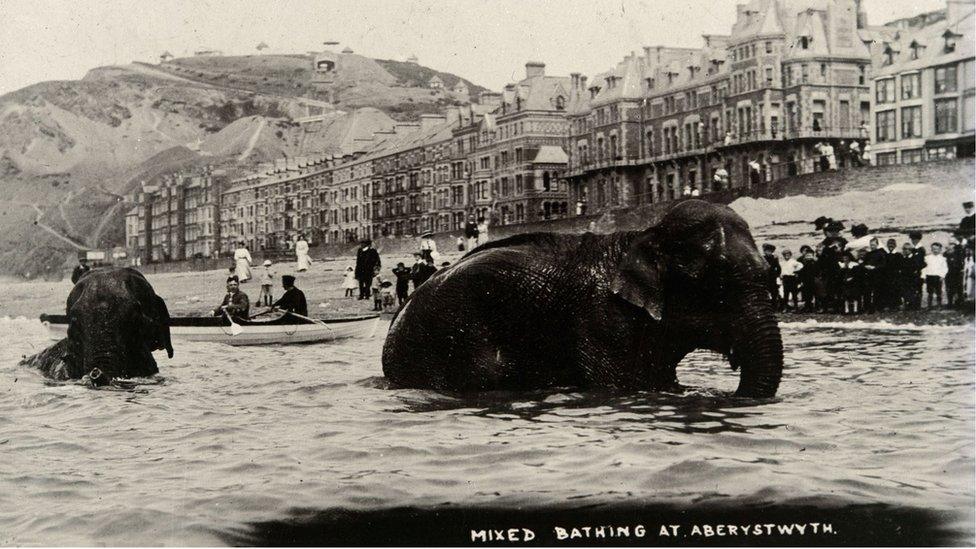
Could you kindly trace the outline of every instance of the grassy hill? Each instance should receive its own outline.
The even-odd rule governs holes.
[[[412,120],[425,113],[468,100],[452,92],[426,88],[427,74],[438,74],[450,86],[460,77],[417,66],[344,54],[339,56],[334,102],[328,102],[330,94],[311,85],[311,57],[304,55],[270,55],[182,58],[160,65],[136,64],[93,68],[82,80],[43,82],[0,96],[0,254],[0,273],[25,275],[57,271],[57,265],[70,263],[77,252],[72,242],[93,246],[122,244],[125,205],[117,197],[141,182],[183,167],[202,164],[229,166],[241,170],[274,158],[340,154],[375,131],[388,130],[396,120]],[[304,118],[311,114],[319,116],[314,122]],[[469,84],[472,91],[483,89]]]

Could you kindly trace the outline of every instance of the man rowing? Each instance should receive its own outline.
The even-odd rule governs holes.
[[[308,313],[306,298],[303,292],[294,286],[295,277],[291,275],[282,275],[282,285],[285,291],[283,295],[272,305],[272,309],[277,309],[299,315],[303,317],[307,317]]]

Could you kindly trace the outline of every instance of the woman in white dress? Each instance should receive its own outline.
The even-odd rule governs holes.
[[[311,259],[309,255],[309,246],[303,235],[299,235],[298,240],[295,245],[295,248],[297,260],[297,271],[302,272],[307,271],[311,266]]]
[[[235,268],[235,273],[238,278],[240,283],[243,283],[251,278],[250,266],[252,262],[252,258],[243,241],[239,242],[234,254]]]

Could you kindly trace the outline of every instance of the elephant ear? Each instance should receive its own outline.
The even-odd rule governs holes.
[[[663,276],[664,266],[657,248],[645,238],[641,238],[627,252],[617,269],[610,286],[612,292],[632,304],[643,309],[656,321],[661,321],[664,305]]]

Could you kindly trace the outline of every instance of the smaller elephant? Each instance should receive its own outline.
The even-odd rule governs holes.
[[[132,268],[104,268],[87,272],[73,288],[67,299],[66,311],[69,321],[67,337],[41,352],[24,359],[21,363],[38,369],[46,376],[57,380],[80,379],[86,376],[96,385],[106,385],[116,378],[147,377],[158,373],[158,367],[152,355],[153,350],[166,350],[169,357],[173,357],[168,310],[163,299],[159,297],[143,274]]]

